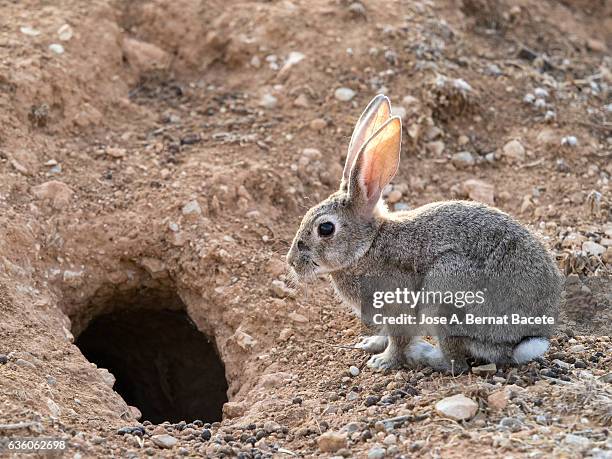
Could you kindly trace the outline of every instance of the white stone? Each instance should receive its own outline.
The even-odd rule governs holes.
[[[453,165],[459,169],[462,169],[474,166],[476,162],[473,156],[470,152],[466,151],[462,151],[457,153],[452,156],[451,160]]]
[[[49,45],[49,50],[56,54],[60,55],[64,53],[64,47],[60,44],[54,43]]]
[[[539,87],[534,89],[534,95],[539,98],[544,98],[544,99],[549,97],[549,93],[546,89]]]
[[[580,449],[584,449],[588,448],[590,444],[590,440],[586,437],[574,434],[567,434],[564,439],[564,443],[575,448]]]
[[[271,109],[276,107],[278,103],[278,99],[274,96],[270,94],[264,94],[261,98],[259,104],[261,106],[267,109]]]
[[[354,366],[350,366],[349,368],[349,372],[351,375],[352,376],[358,376],[360,373],[360,371],[358,367]]]
[[[561,145],[566,146],[574,147],[578,145],[578,141],[576,137],[574,136],[564,136],[561,141]]]
[[[591,241],[585,241],[582,245],[582,250],[586,252],[587,254],[591,255],[600,256],[604,254],[606,250],[605,247],[595,242]]]
[[[467,420],[475,416],[478,410],[478,403],[462,394],[458,394],[453,396],[445,398],[437,402],[435,406],[436,412],[442,416],[455,420]]]
[[[521,142],[515,139],[510,141],[505,144],[502,151],[504,159],[505,157],[510,162],[520,162],[524,161],[525,157],[525,149],[521,143]]]
[[[383,443],[386,445],[393,445],[397,443],[397,439],[396,435],[392,434],[389,434],[384,438]]]
[[[197,200],[193,200],[188,202],[183,206],[182,211],[183,215],[199,215],[202,213],[201,208]]]
[[[58,36],[61,41],[69,41],[73,36],[73,31],[72,27],[68,24],[63,24],[58,30]]]
[[[334,96],[337,100],[347,102],[353,99],[356,94],[356,92],[349,88],[343,87],[336,89],[334,93]]]
[[[159,435],[154,435],[150,438],[152,442],[159,447],[164,448],[170,449],[178,443],[178,440],[174,437],[168,434],[161,434]]]
[[[29,26],[22,26],[19,31],[25,35],[34,37],[40,35],[41,33],[40,31]]]

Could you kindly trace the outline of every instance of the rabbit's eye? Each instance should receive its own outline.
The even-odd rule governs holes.
[[[334,232],[335,231],[335,227],[333,223],[331,222],[324,222],[320,224],[319,223],[318,230],[319,236],[323,237],[327,237],[331,236]]]

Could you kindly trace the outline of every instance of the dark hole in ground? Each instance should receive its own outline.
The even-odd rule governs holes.
[[[212,343],[198,330],[184,311],[138,309],[129,311],[120,311],[100,316],[93,320],[77,339],[76,344],[87,359],[100,367],[107,368],[116,378],[114,390],[119,393],[128,404],[137,407],[142,413],[142,420],[148,420],[154,423],[202,420],[206,422],[219,421],[222,416],[222,406],[227,400],[226,392],[228,388],[223,365]]]

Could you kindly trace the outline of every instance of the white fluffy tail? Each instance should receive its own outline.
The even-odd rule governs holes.
[[[516,345],[513,351],[513,357],[517,364],[521,364],[526,363],[534,359],[542,356],[547,350],[550,343],[547,338],[540,337],[524,338],[518,345]]]

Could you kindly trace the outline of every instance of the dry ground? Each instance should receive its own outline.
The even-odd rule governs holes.
[[[0,434],[58,436],[69,441],[68,457],[185,456],[302,456],[547,457],[610,457],[612,343],[609,338],[610,272],[612,265],[612,227],[610,187],[612,172],[612,5],[608,1],[465,0],[348,2],[343,0],[283,1],[18,1],[0,0],[0,354],[7,356],[0,368]],[[443,376],[424,369],[375,373],[362,366],[367,356],[348,347],[358,340],[359,322],[337,302],[325,278],[300,293],[286,290],[283,257],[304,211],[336,187],[352,126],[365,104],[381,90],[404,112],[404,142],[400,171],[393,188],[401,192],[400,205],[416,206],[440,199],[467,197],[491,202],[541,233],[589,305],[561,329],[545,359],[517,369],[501,369],[493,376]],[[177,294],[196,326],[212,340],[224,362],[230,397],[222,423],[211,426],[212,440],[203,440],[201,424],[152,426],[121,435],[118,428],[139,426],[132,410],[72,343],[94,318],[118,305],[144,306],[143,297],[174,298]],[[434,411],[435,401],[460,392],[480,403],[477,415],[465,423],[443,418]],[[341,449],[328,453],[318,439],[325,431],[340,432]],[[149,437],[167,431],[180,441],[169,450],[156,446]],[[334,92],[342,86],[356,91],[351,101],[338,101]],[[497,410],[489,396],[497,392],[505,402]],[[26,422],[24,429],[7,430],[7,424]],[[351,364],[363,369],[358,376],[348,376]],[[600,318],[598,330],[589,329],[591,319]],[[471,161],[452,156],[470,151]],[[516,139],[522,148],[503,147]]]

